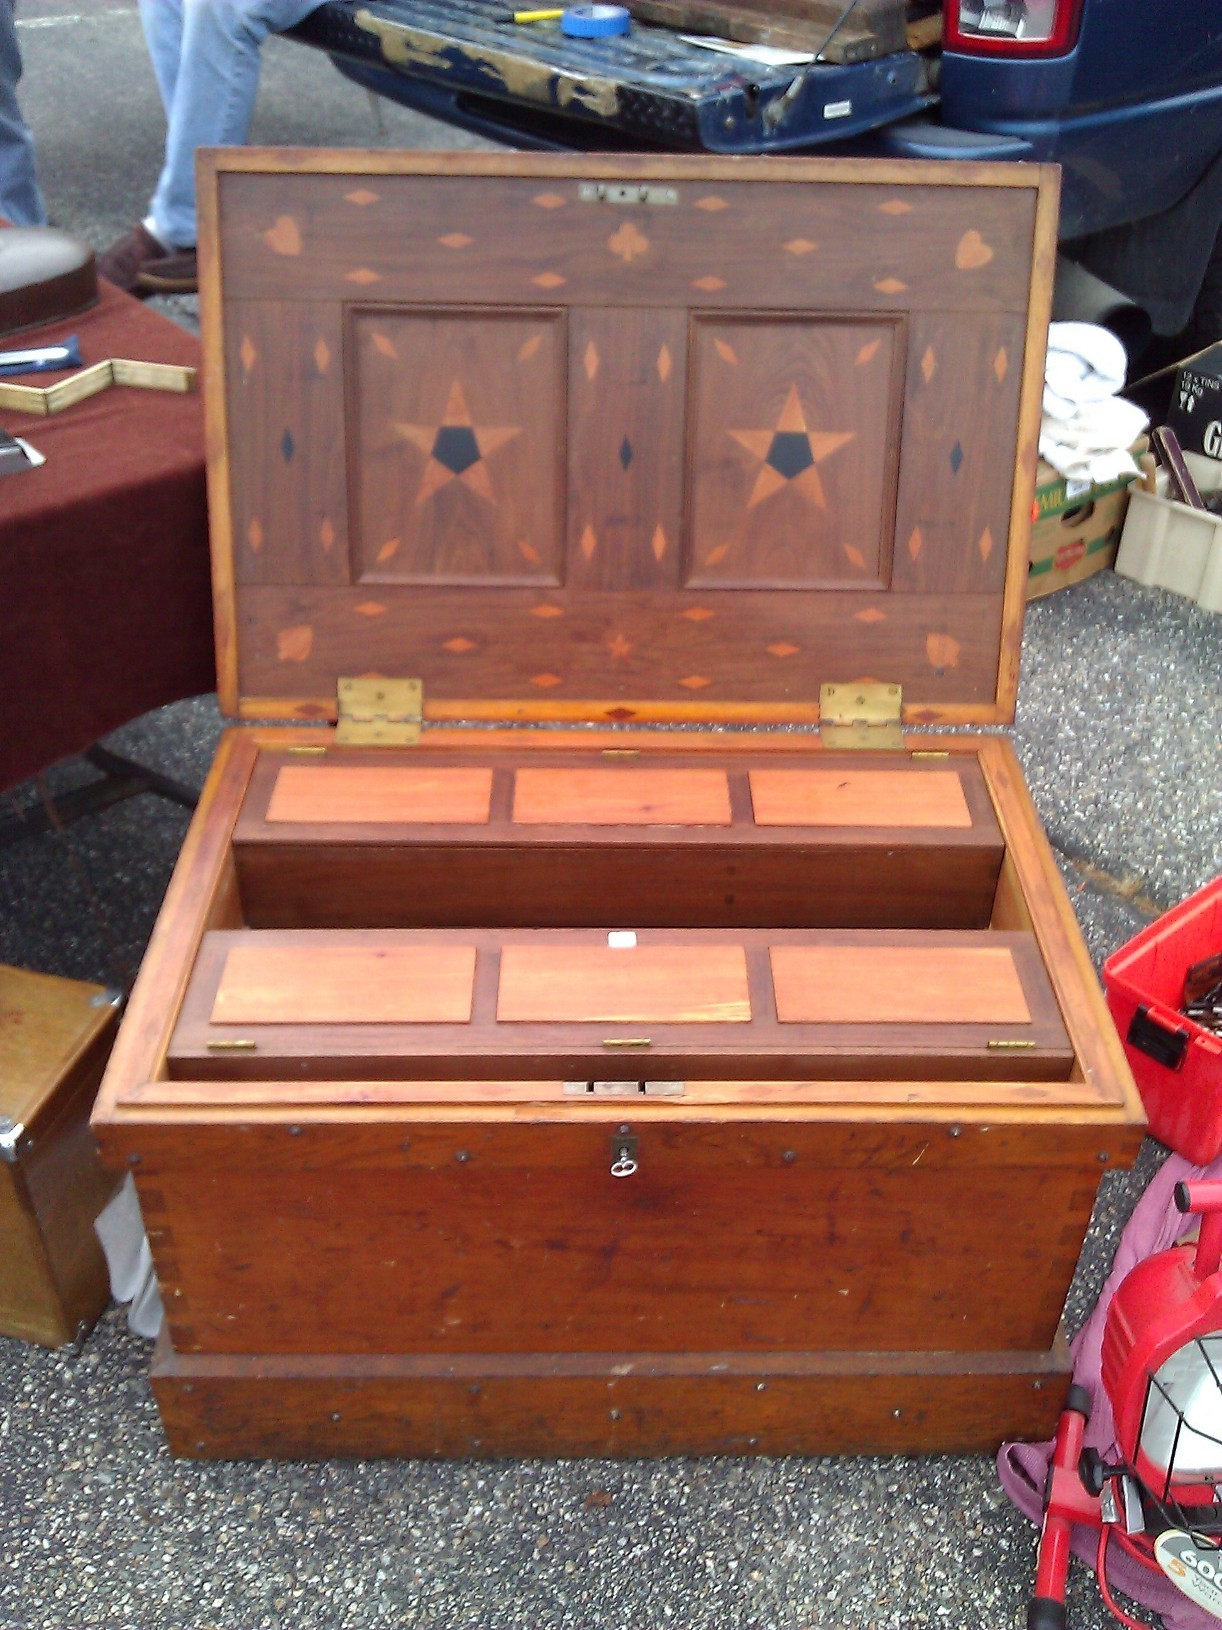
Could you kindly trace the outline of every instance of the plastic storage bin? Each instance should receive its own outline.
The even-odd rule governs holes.
[[[1115,572],[1146,585],[1169,590],[1194,600],[1204,609],[1222,613],[1222,517],[1184,504],[1166,497],[1166,472],[1157,472],[1157,492],[1150,493],[1135,485],[1131,490],[1122,536],[1115,562]],[[1222,462],[1186,452],[1185,461],[1203,493],[1208,495],[1222,488]]]
[[[1108,959],[1102,970],[1106,996],[1148,1115],[1150,1133],[1193,1163],[1205,1164],[1222,1152],[1222,1039],[1179,1012],[1185,974],[1191,965],[1222,949],[1222,880],[1221,876],[1147,928]]]

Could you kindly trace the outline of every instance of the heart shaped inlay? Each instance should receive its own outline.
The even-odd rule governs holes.
[[[994,251],[974,228],[962,235],[956,250],[955,263],[959,270],[969,270],[978,269],[988,264],[994,257]]]
[[[263,240],[273,252],[285,256],[295,256],[300,254],[302,249],[301,233],[297,223],[293,217],[283,214],[275,222],[272,227],[263,233]]]

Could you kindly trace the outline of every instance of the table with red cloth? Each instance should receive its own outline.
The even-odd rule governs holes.
[[[0,478],[0,791],[83,749],[117,726],[160,705],[215,688],[201,402],[198,384],[188,395],[118,385],[47,418],[10,410],[0,411],[0,425],[44,453],[47,464]],[[115,357],[199,367],[200,347],[196,337],[103,282],[99,303],[83,315],[0,339],[0,351],[46,343],[78,334],[85,365]],[[12,383],[49,385],[66,373],[14,377]]]

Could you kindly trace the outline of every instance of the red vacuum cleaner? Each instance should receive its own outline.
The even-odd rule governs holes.
[[[1119,1286],[1107,1314],[1102,1347],[1102,1382],[1113,1408],[1120,1459],[1113,1465],[1082,1445],[1091,1400],[1084,1388],[1073,1386],[1059,1424],[1045,1498],[1035,1590],[1027,1615],[1028,1630],[1064,1630],[1066,1581],[1074,1525],[1099,1531],[1096,1568],[1103,1600],[1121,1624],[1146,1629],[1115,1602],[1107,1578],[1107,1553],[1113,1542],[1146,1567],[1169,1577],[1186,1595],[1222,1621],[1222,1271],[1222,1182],[1178,1183],[1174,1199],[1179,1212],[1200,1214],[1198,1242],[1165,1250],[1138,1264]]]

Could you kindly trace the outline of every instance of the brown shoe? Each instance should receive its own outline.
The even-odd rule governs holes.
[[[197,254],[194,248],[176,250],[141,267],[138,276],[136,293],[141,296],[149,294],[194,293],[198,288]]]
[[[96,266],[98,274],[126,292],[142,295],[148,291],[138,287],[141,272],[145,266],[169,257],[171,252],[154,237],[142,224],[138,224],[108,247],[97,257]]]

